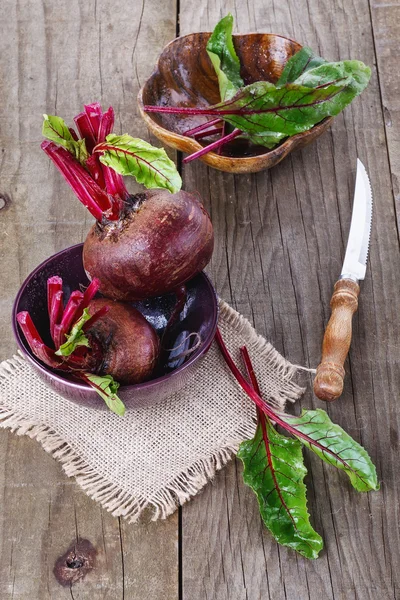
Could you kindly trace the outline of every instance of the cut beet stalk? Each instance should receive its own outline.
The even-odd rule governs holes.
[[[110,306],[104,306],[93,314],[89,320],[83,325],[82,330],[84,333],[88,330],[101,318],[110,310]]]
[[[80,317],[82,314],[83,310],[82,306],[84,295],[81,291],[73,291],[70,296],[65,308],[60,325],[62,330],[62,344],[65,340],[65,335],[69,333],[72,326]]]
[[[97,278],[93,278],[93,279],[87,288],[83,295],[82,303],[81,306],[82,310],[88,306],[90,302],[98,291],[100,287],[100,282]]]
[[[51,367],[59,367],[59,362],[53,350],[45,345],[30,316],[26,310],[18,313],[16,318],[27,341],[33,353],[41,360]]]
[[[81,138],[85,139],[86,147],[89,153],[91,153],[96,144],[96,133],[93,129],[92,125],[88,116],[85,111],[74,117],[74,121],[76,125]]]
[[[184,159],[183,162],[185,164],[194,160],[201,157],[209,152],[217,149],[234,139],[242,133],[240,130],[236,129],[233,132],[206,146],[200,150],[192,154]]]
[[[106,112],[102,114],[98,131],[97,142],[100,143],[104,142],[106,138],[112,131],[114,124],[114,111],[112,107],[110,107]]]
[[[64,310],[63,303],[63,292],[58,290],[53,296],[51,309],[49,314],[50,322],[50,332],[54,343],[55,341],[54,332],[55,326],[60,324]]]
[[[103,173],[102,167],[98,158],[96,155],[90,155],[86,161],[85,165],[90,174],[96,183],[104,190],[106,189],[106,185]]]
[[[204,130],[214,126],[220,123],[221,119],[217,118],[208,121],[198,126],[183,132],[183,135],[188,136],[192,136]]]
[[[67,150],[62,147],[58,147],[52,142],[45,141],[40,145],[46,154],[51,158],[63,175],[65,179],[72,188],[80,201],[84,204],[95,218],[101,222],[103,214],[110,210],[111,204],[109,197],[97,184],[86,170],[82,166]]]
[[[101,105],[97,102],[88,105],[84,105],[84,109],[87,116],[90,122],[92,129],[94,133],[94,137],[96,144],[99,141],[98,136],[101,121],[102,113]]]
[[[58,292],[62,291],[62,278],[58,276],[54,276],[47,279],[47,298],[48,314],[50,315],[52,307],[53,300],[53,296]]]

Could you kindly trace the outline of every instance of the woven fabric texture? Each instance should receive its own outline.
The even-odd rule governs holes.
[[[87,409],[62,398],[44,384],[28,364],[20,356],[1,363],[0,426],[37,439],[45,449],[61,462],[67,475],[73,476],[86,493],[116,516],[120,515],[132,521],[137,520],[145,509],[152,509],[152,519],[164,518],[200,491],[213,476],[236,452],[241,441],[253,436],[255,429],[255,407],[235,381],[214,343],[205,357],[194,379],[178,393],[150,407],[130,410],[121,418],[108,411]],[[296,400],[303,391],[293,381],[296,368],[286,361],[265,339],[258,335],[249,322],[221,300],[219,326],[223,337],[236,363],[241,364],[239,346],[246,345],[251,356],[264,398],[277,408],[284,409],[286,402]]]

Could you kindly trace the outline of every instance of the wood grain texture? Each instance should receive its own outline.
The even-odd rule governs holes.
[[[69,121],[80,111],[83,104],[97,100],[107,107],[112,103],[116,113],[116,131],[148,138],[147,130],[137,112],[136,96],[144,77],[151,71],[161,48],[175,35],[176,17],[176,0],[131,2],[96,0],[63,0],[59,2],[32,0],[3,0],[0,24],[0,194],[8,199],[7,206],[0,211],[1,281],[0,356],[5,359],[16,350],[11,331],[11,308],[13,299],[20,285],[29,272],[50,254],[83,240],[93,220],[40,149],[42,113],[59,114]],[[0,596],[1,600],[62,600],[67,598],[98,600],[178,598],[178,516],[157,524],[129,525],[112,517],[86,496],[74,482],[66,477],[59,464],[47,455],[36,442],[0,431]],[[55,560],[64,553],[77,536],[89,539],[98,549],[97,568],[72,589],[60,587],[52,573]]]
[[[399,34],[398,5],[378,0],[338,0],[239,1],[231,0],[181,0],[179,16],[180,32],[209,31],[221,16],[231,11],[241,32],[260,31],[279,33],[308,44],[330,59],[359,58],[373,67],[372,84],[314,145],[295,153],[270,172],[237,176],[214,171],[199,163],[184,166],[185,188],[201,192],[213,220],[218,243],[209,270],[221,295],[243,313],[292,362],[313,367],[318,363],[333,284],[339,274],[349,227],[357,156],[368,166],[376,203],[369,264],[353,326],[353,338],[342,400],[328,408],[329,415],[367,448],[378,468],[382,484],[381,492],[359,496],[339,473],[307,453],[309,504],[313,524],[325,539],[326,549],[319,560],[310,562],[277,545],[262,526],[254,494],[243,485],[240,464],[233,462],[195,499],[181,510],[181,600],[358,600],[395,599],[400,597],[399,516],[400,496],[398,466],[399,440],[400,337],[398,284],[400,261],[395,201],[399,203],[399,102],[396,53]],[[82,240],[92,221],[39,149],[42,112],[57,112],[70,119],[84,102],[98,99],[115,107],[121,130],[147,137],[146,126],[137,116],[136,93],[151,72],[160,49],[175,36],[177,9],[174,0],[133,2],[79,1],[3,0],[0,36],[0,177],[1,277],[0,353],[5,358],[14,350],[9,319],[12,299],[26,274],[50,253]],[[177,545],[178,519],[176,515],[166,522],[132,527],[111,517],[80,491],[35,441],[0,432],[0,548],[0,600],[107,599],[178,598]],[[60,588],[51,573],[55,561],[77,536],[88,538],[98,547],[98,568],[73,590]],[[311,379],[302,405],[326,407],[311,396]]]
[[[229,10],[235,17],[238,32],[262,31],[282,34],[309,45],[330,60],[350,58],[361,59],[373,68],[372,82],[362,96],[336,118],[331,130],[307,148],[297,152],[270,171],[250,176],[233,176],[212,171],[199,164],[184,165],[184,181],[188,190],[197,189],[207,200],[219,242],[209,269],[219,293],[250,319],[260,331],[292,362],[315,367],[320,359],[322,337],[328,318],[333,284],[339,276],[350,224],[357,155],[366,164],[372,183],[376,208],[366,280],[362,284],[359,309],[353,320],[353,340],[346,368],[345,391],[340,401],[328,406],[313,398],[311,376],[302,406],[327,408],[331,418],[365,446],[376,463],[383,490],[363,496],[350,489],[341,474],[307,453],[309,507],[314,525],[325,540],[326,549],[317,561],[309,562],[276,544],[262,526],[254,494],[243,486],[240,464],[232,464],[216,477],[214,484],[182,510],[183,599],[188,600],[203,598],[223,600],[305,600],[332,599],[349,600],[399,597],[400,577],[398,524],[400,492],[397,462],[400,418],[398,399],[400,377],[398,349],[400,342],[398,279],[400,258],[383,114],[369,8],[366,0],[340,1],[316,0],[235,2],[182,0],[180,18],[181,34],[209,29]]]
[[[358,307],[358,298],[360,290],[358,283],[347,279],[341,279],[336,282],[330,304],[332,312],[325,331],[322,346],[322,356],[314,381],[313,387],[315,395],[321,400],[328,401],[334,401],[342,394],[345,372],[344,365],[350,348],[352,336],[352,322],[353,316]]]

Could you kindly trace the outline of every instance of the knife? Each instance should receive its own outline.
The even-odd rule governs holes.
[[[314,393],[320,400],[331,401],[336,399],[342,394],[345,371],[343,366],[350,347],[352,332],[352,318],[358,307],[358,298],[360,290],[359,282],[365,278],[372,220],[372,193],[369,178],[365,168],[361,161],[357,158],[357,169],[353,209],[350,230],[342,271],[339,279],[335,284],[331,302],[331,315],[324,336],[322,348],[322,358],[317,370],[314,382]]]

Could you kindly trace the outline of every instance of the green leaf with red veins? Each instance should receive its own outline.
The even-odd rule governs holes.
[[[117,394],[118,389],[120,385],[119,383],[115,381],[111,375],[100,376],[89,373],[85,373],[85,379],[96,391],[103,399],[110,410],[120,416],[124,416],[125,412],[125,406]]]
[[[86,161],[89,156],[84,139],[74,140],[68,127],[63,119],[57,116],[54,116],[43,114],[44,119],[42,131],[43,136],[59,145],[63,146],[65,148],[84,166]]]
[[[252,135],[261,135],[267,132],[277,132],[289,136],[308,130],[326,117],[335,116],[349,104],[367,86],[370,76],[370,69],[358,61],[344,61],[340,63],[327,63],[305,72],[297,81],[279,88],[269,82],[256,82],[241,89],[235,97],[208,110],[205,114],[221,117],[242,131]]]
[[[315,410],[304,410],[299,417],[280,413],[279,417],[287,424],[289,432],[294,435],[306,446],[326,462],[345,472],[348,476],[353,487],[360,492],[365,492],[379,489],[379,483],[377,479],[376,469],[365,449],[359,444],[338,425],[333,423],[325,411],[319,409]]]
[[[244,467],[243,481],[253,489],[257,497],[262,518],[265,524],[277,542],[293,549],[308,558],[315,559],[323,547],[322,538],[314,530],[310,523],[307,508],[306,487],[303,481],[307,472],[304,465],[301,445],[298,440],[280,435],[274,428],[267,416],[261,415],[259,423],[254,438],[241,443],[237,456],[242,460]]]
[[[327,62],[326,60],[316,55],[310,47],[304,47],[297,52],[288,60],[276,85],[277,87],[281,87],[289,83],[295,82],[304,72]]]
[[[157,148],[138,138],[134,138],[127,134],[122,135],[108,134],[105,142],[97,145],[92,152],[100,154],[100,161],[122,175],[129,175],[148,188],[164,188],[174,193],[181,189],[182,181],[174,163],[168,156],[163,148]]]

